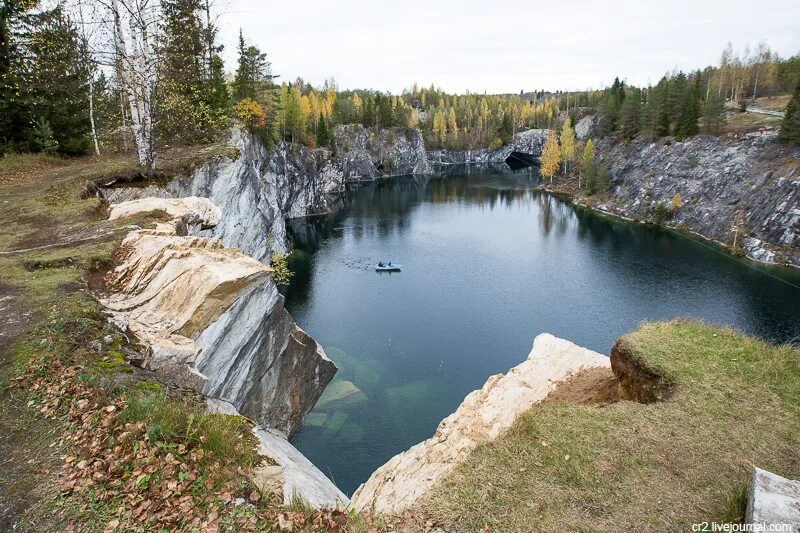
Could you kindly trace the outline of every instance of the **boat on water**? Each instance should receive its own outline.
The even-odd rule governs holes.
[[[401,272],[401,265],[392,263],[378,263],[375,267],[376,272]]]

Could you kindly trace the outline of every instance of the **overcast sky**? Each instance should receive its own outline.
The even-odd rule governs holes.
[[[341,88],[368,88],[397,92],[415,82],[426,86],[432,83],[450,92],[515,92],[539,89],[580,89],[604,87],[617,75],[635,84],[655,83],[669,69],[689,70],[717,62],[724,45],[730,40],[738,50],[763,40],[784,57],[800,53],[800,0],[721,1],[717,0],[563,1],[406,0],[391,2],[376,0],[217,0],[224,13],[220,20],[227,68],[234,71],[239,27],[247,39],[266,52],[281,80],[293,81],[299,75],[316,86],[332,75]]]

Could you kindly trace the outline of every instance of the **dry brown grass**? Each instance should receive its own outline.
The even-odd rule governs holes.
[[[795,478],[800,476],[800,353],[794,346],[777,347],[728,329],[711,327],[697,322],[670,322],[645,325],[622,339],[623,345],[648,367],[675,383],[675,395],[667,402],[647,405],[624,401],[600,407],[567,403],[545,403],[532,408],[502,439],[479,448],[430,496],[423,509],[431,516],[473,531],[489,525],[493,531],[687,531],[694,522],[727,519],[755,465]]]
[[[737,112],[728,118],[721,129],[721,134],[740,134],[758,131],[762,127],[769,130],[779,128],[782,121],[781,117],[751,113],[739,113]]]

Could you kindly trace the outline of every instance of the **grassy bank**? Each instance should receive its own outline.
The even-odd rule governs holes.
[[[0,161],[0,265],[0,414],[0,529],[24,531],[151,531],[280,530],[290,527],[295,531],[340,531],[347,521],[357,530],[361,523],[338,512],[315,512],[301,507],[284,508],[281,495],[260,493],[250,481],[249,472],[265,459],[257,455],[250,422],[240,417],[205,414],[203,400],[193,393],[169,387],[147,371],[128,365],[125,354],[142,349],[109,323],[89,291],[102,272],[113,264],[115,251],[132,224],[148,227],[156,218],[146,217],[115,223],[106,220],[106,207],[96,198],[81,198],[85,182],[90,179],[136,175],[136,164],[128,157],[88,158],[70,160],[32,156],[8,156]],[[162,172],[179,174],[219,152],[220,147],[202,147],[170,154],[161,164]]]
[[[725,328],[716,328],[696,322],[677,321],[644,325],[621,339],[616,348],[672,385],[672,395],[667,401],[647,404],[625,401],[599,406],[555,402],[538,405],[518,421],[511,431],[493,444],[481,447],[434,492],[425,504],[424,512],[473,531],[488,525],[498,531],[564,530],[587,531],[644,531],[689,530],[691,524],[704,521],[735,521],[742,518],[745,491],[754,465],[794,478],[800,477],[800,351],[796,347],[774,346]]]

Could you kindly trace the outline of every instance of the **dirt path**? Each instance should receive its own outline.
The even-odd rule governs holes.
[[[3,382],[0,392],[0,531],[11,531],[19,528],[21,521],[33,506],[44,500],[41,496],[43,491],[53,490],[56,484],[46,482],[50,477],[54,479],[60,462],[56,449],[49,446],[55,437],[51,425],[39,420],[31,420],[30,414],[25,412],[26,407],[13,391],[5,387],[10,374],[10,349],[18,338],[30,330],[39,317],[24,304],[17,289],[0,284],[0,378]],[[24,521],[26,530],[39,529],[30,519]]]

